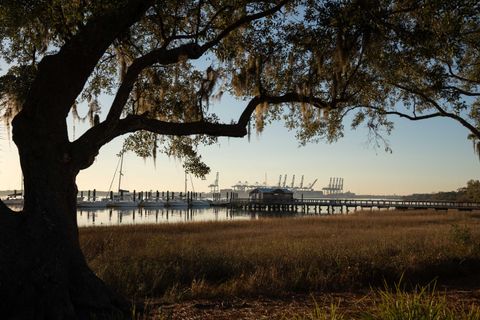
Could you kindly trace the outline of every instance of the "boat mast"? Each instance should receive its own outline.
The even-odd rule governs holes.
[[[120,194],[121,190],[121,180],[123,173],[122,174],[123,164],[123,158],[124,152],[122,152],[121,155],[120,169],[119,174],[119,178],[118,191]]]
[[[185,196],[187,193],[187,172],[185,169],[185,188],[184,186],[185,190]]]

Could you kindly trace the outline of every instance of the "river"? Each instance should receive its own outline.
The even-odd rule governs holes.
[[[128,225],[135,224],[170,223],[186,222],[207,221],[241,220],[258,219],[259,215],[255,213],[233,211],[227,208],[215,207],[207,208],[193,208],[189,209],[185,208],[180,209],[164,208],[153,209],[139,208],[117,209],[111,208],[91,210],[80,209],[77,212],[78,227],[93,226]]]

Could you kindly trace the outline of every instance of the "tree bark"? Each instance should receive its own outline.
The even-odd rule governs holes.
[[[129,311],[128,302],[110,290],[88,267],[80,247],[76,217],[76,200],[77,190],[75,179],[79,171],[70,155],[70,143],[64,134],[57,134],[67,128],[59,128],[60,121],[53,116],[48,120],[43,121],[20,112],[13,123],[14,140],[18,147],[24,178],[25,195],[23,212],[17,213],[10,213],[2,209],[0,229],[0,313],[3,319],[91,319],[93,314],[99,319],[111,317],[127,318]]]

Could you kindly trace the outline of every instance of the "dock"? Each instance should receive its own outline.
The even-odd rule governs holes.
[[[369,209],[371,210],[376,209],[391,210],[389,209],[406,210],[431,209],[444,211],[449,210],[469,211],[480,210],[480,203],[476,202],[427,201],[382,200],[343,199],[299,199],[277,200],[260,200],[237,198],[232,197],[228,202],[224,202],[223,204],[233,209],[238,209],[252,211],[283,212],[306,212],[325,213],[329,214],[336,213],[347,213],[352,211]]]

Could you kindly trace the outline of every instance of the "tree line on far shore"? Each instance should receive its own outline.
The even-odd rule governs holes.
[[[441,192],[424,194],[415,194],[409,195],[404,197],[404,200],[416,200],[423,201],[421,200],[436,201],[457,201],[476,202],[480,202],[480,180],[469,180],[466,186],[460,188],[456,191]]]

